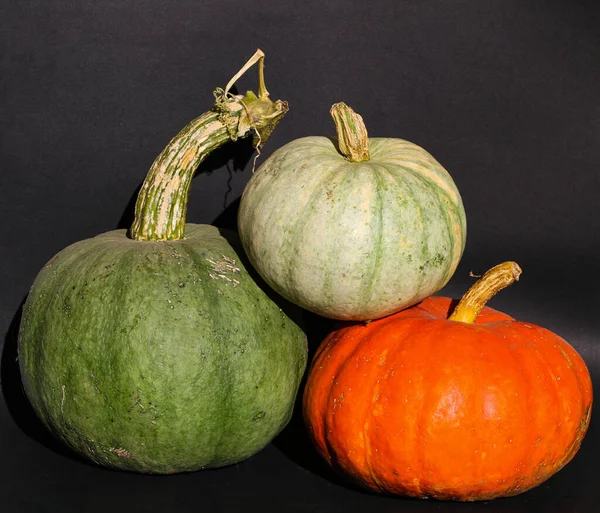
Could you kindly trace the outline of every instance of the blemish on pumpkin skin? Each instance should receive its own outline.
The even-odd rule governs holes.
[[[260,411],[254,416],[252,420],[254,421],[258,421],[263,419],[265,417],[266,413],[265,411]]]
[[[109,453],[110,452],[116,454],[119,458],[123,458],[127,459],[131,458],[131,454],[126,449],[120,448],[112,448],[107,449]]]
[[[211,272],[209,272],[209,277],[215,280],[222,279],[230,283],[235,287],[241,282],[233,278],[229,278],[226,273],[236,274],[240,272],[240,269],[235,265],[237,261],[222,254],[222,258],[216,262],[208,258],[205,259],[211,264]]]
[[[63,408],[65,400],[65,385],[62,385],[62,395],[60,407],[61,413],[65,413],[63,411]]]

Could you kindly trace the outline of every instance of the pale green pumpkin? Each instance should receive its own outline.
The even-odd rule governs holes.
[[[465,214],[459,191],[447,171],[424,149],[408,141],[390,138],[367,138],[362,118],[342,103],[331,109],[338,131],[338,142],[326,137],[306,137],[290,142],[272,154],[253,175],[242,196],[238,220],[238,227],[243,246],[253,265],[270,286],[289,300],[311,311],[330,318],[350,320],[367,320],[379,318],[412,305],[441,289],[454,273],[464,250],[466,234]]]

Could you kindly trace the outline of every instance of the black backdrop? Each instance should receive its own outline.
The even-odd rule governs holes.
[[[273,98],[289,100],[291,110],[265,146],[262,159],[287,141],[304,135],[334,135],[328,111],[331,104],[343,100],[362,114],[372,135],[402,137],[425,147],[449,170],[461,191],[468,217],[468,245],[460,267],[443,294],[457,296],[472,282],[468,271],[479,273],[502,260],[515,259],[525,270],[520,282],[494,299],[491,305],[520,319],[543,325],[567,339],[584,357],[595,379],[600,373],[598,294],[600,217],[596,215],[600,185],[600,108],[597,98],[600,75],[600,16],[593,0],[532,1],[498,0],[341,1],[141,1],[5,0],[0,7],[1,39],[0,81],[1,109],[0,333],[4,334],[0,407],[0,512],[191,511],[230,512],[249,508],[277,512],[503,510],[593,512],[599,499],[596,465],[600,452],[600,422],[593,418],[589,434],[575,460],[546,483],[522,496],[469,505],[379,497],[348,487],[326,471],[308,444],[298,414],[283,434],[258,455],[233,467],[185,475],[156,477],[109,471],[80,462],[48,437],[35,422],[19,390],[15,348],[20,305],[40,267],[69,243],[129,224],[134,195],[154,157],[180,128],[212,105],[212,89],[223,86],[259,46],[266,52],[266,80]],[[226,149],[201,167],[191,191],[189,221],[235,227],[236,202],[251,173],[252,161],[243,143]],[[311,347],[317,345],[329,323],[313,317],[309,331]],[[240,92],[257,86],[253,71],[238,82]]]

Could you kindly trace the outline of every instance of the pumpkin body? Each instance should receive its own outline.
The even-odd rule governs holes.
[[[104,466],[150,473],[171,473],[226,465],[241,461],[264,447],[288,422],[306,362],[306,342],[304,334],[253,281],[233,248],[213,226],[187,224],[185,240],[142,242],[130,240],[122,229],[73,244],[54,257],[38,275],[24,307],[19,344],[19,359],[25,390],[38,416],[59,438],[80,454]]]
[[[464,249],[466,232],[465,214],[459,193],[450,176],[430,154],[418,146],[400,139],[369,138],[371,159],[363,162],[348,162],[338,151],[331,139],[324,137],[305,137],[289,143],[272,154],[251,178],[243,193],[238,216],[238,228],[243,245],[253,265],[269,285],[289,300],[313,312],[334,319],[363,320],[379,318],[414,304],[442,288],[455,271]]]
[[[331,333],[321,346],[311,366],[303,399],[305,421],[317,449],[330,465],[371,490],[409,496],[468,501],[515,495],[540,484],[568,463],[578,450],[589,424],[592,401],[591,379],[583,360],[567,342],[544,328],[516,321],[503,313],[484,307],[474,324],[447,321],[451,299],[432,297],[405,311],[368,324],[346,327]]]

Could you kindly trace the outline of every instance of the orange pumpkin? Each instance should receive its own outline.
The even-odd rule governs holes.
[[[311,365],[303,398],[304,419],[318,451],[331,466],[371,490],[414,497],[468,501],[515,495],[542,483],[569,462],[578,450],[589,425],[592,401],[592,387],[589,373],[581,357],[564,339],[541,327],[519,321],[483,305],[491,296],[518,278],[521,269],[512,261],[489,270],[465,295],[449,318],[451,299],[433,296],[413,307],[377,321],[347,326],[331,333],[321,345]]]

